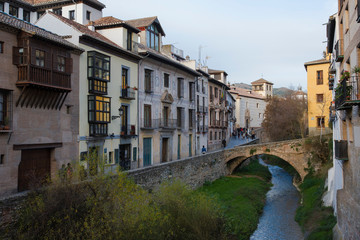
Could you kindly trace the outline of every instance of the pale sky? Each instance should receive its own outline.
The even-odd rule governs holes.
[[[199,46],[203,46],[201,54],[203,62],[208,55],[207,64],[209,68],[223,70],[228,73],[228,79],[230,83],[250,83],[262,77],[273,83],[275,88],[301,85],[305,90],[307,83],[304,62],[321,59],[326,47],[326,28],[323,24],[328,22],[329,16],[337,12],[337,0],[196,0],[184,0],[180,1],[166,0],[133,0],[129,1],[111,0],[99,0],[107,6],[103,12],[103,16],[112,16],[124,20],[147,17],[157,16],[167,36],[163,38],[163,44],[171,44],[184,51],[184,56],[189,55],[191,59],[199,59]]]

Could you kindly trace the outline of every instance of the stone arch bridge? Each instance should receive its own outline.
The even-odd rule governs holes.
[[[304,139],[296,139],[285,141],[275,142],[260,144],[242,146],[238,146],[231,149],[225,150],[224,155],[228,170],[229,173],[232,173],[235,169],[238,166],[245,160],[249,157],[264,154],[273,155],[279,157],[290,164],[296,169],[300,176],[302,180],[303,180],[307,173],[304,169],[308,167],[308,160],[310,156],[308,152],[304,148]]]

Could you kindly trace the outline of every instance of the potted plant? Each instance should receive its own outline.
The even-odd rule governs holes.
[[[358,75],[360,72],[360,67],[358,66],[354,66],[353,70],[352,68],[352,73],[354,73]]]
[[[10,128],[9,123],[9,119],[10,118],[6,117],[4,119],[4,125],[3,129],[5,130],[9,130]]]
[[[342,80],[350,78],[350,72],[346,71],[345,70],[342,74],[341,79],[340,77],[341,82]]]

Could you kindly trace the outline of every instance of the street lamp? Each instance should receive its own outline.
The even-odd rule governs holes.
[[[123,116],[124,111],[122,107],[121,107],[117,110],[119,111],[119,115],[117,116],[112,116],[111,119],[114,120],[121,117],[122,116]]]

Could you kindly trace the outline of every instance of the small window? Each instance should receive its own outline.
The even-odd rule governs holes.
[[[323,116],[319,116],[321,117],[317,117],[317,127],[320,127],[318,128],[322,127],[322,129],[325,125],[325,117]]]
[[[257,102],[256,107],[259,108],[259,103],[258,104]]]
[[[25,10],[23,10],[23,20],[29,22],[30,22],[30,12]]]
[[[319,71],[317,71],[317,85],[322,85],[323,83],[323,71],[321,70]]]
[[[86,11],[86,19],[90,21],[91,16],[91,12],[90,11]]]
[[[215,98],[219,97],[218,96],[218,88],[215,87]]]
[[[65,57],[61,56],[58,56],[57,59],[57,70],[61,72],[65,72]]]
[[[69,19],[71,20],[75,20],[75,10],[71,10],[70,12],[69,10]]]
[[[15,17],[18,17],[18,8],[10,5],[9,8],[9,15],[11,15]]]
[[[261,113],[259,113],[259,118],[261,118]]]
[[[0,165],[4,164],[4,154],[1,154],[0,157]]]
[[[151,105],[144,105],[144,127],[151,127],[152,125],[151,109]]]
[[[113,158],[113,151],[109,151],[108,165],[109,164],[113,164],[114,159]]]
[[[215,132],[215,136],[214,140],[217,140],[217,132]]]
[[[4,13],[4,3],[2,2],[0,2],[0,11],[3,11]]]
[[[11,95],[9,91],[0,89],[0,127],[2,127],[1,130],[9,130],[11,125],[11,114],[12,116],[11,107],[12,103],[11,102]]]
[[[324,99],[324,98],[323,94],[316,94],[317,103],[323,103]]]
[[[41,12],[37,12],[37,19],[39,19],[44,13],[45,15],[45,11],[39,11]]]
[[[38,66],[43,67],[45,66],[45,52],[41,50],[36,50],[36,60],[35,64]]]
[[[127,50],[132,51],[132,32],[128,30],[127,31]]]
[[[57,9],[53,9],[53,12],[58,15],[62,16],[62,8],[55,8]]]
[[[164,74],[164,87],[169,88],[169,74],[165,73]]]
[[[153,71],[149,69],[145,69],[145,75],[144,80],[145,92],[147,93],[151,93],[153,91],[153,87],[152,76]]]
[[[178,95],[178,98],[184,98],[184,79],[182,78],[178,78],[178,82],[177,87],[178,87],[177,91]]]
[[[0,53],[4,53],[4,42],[0,41]]]

